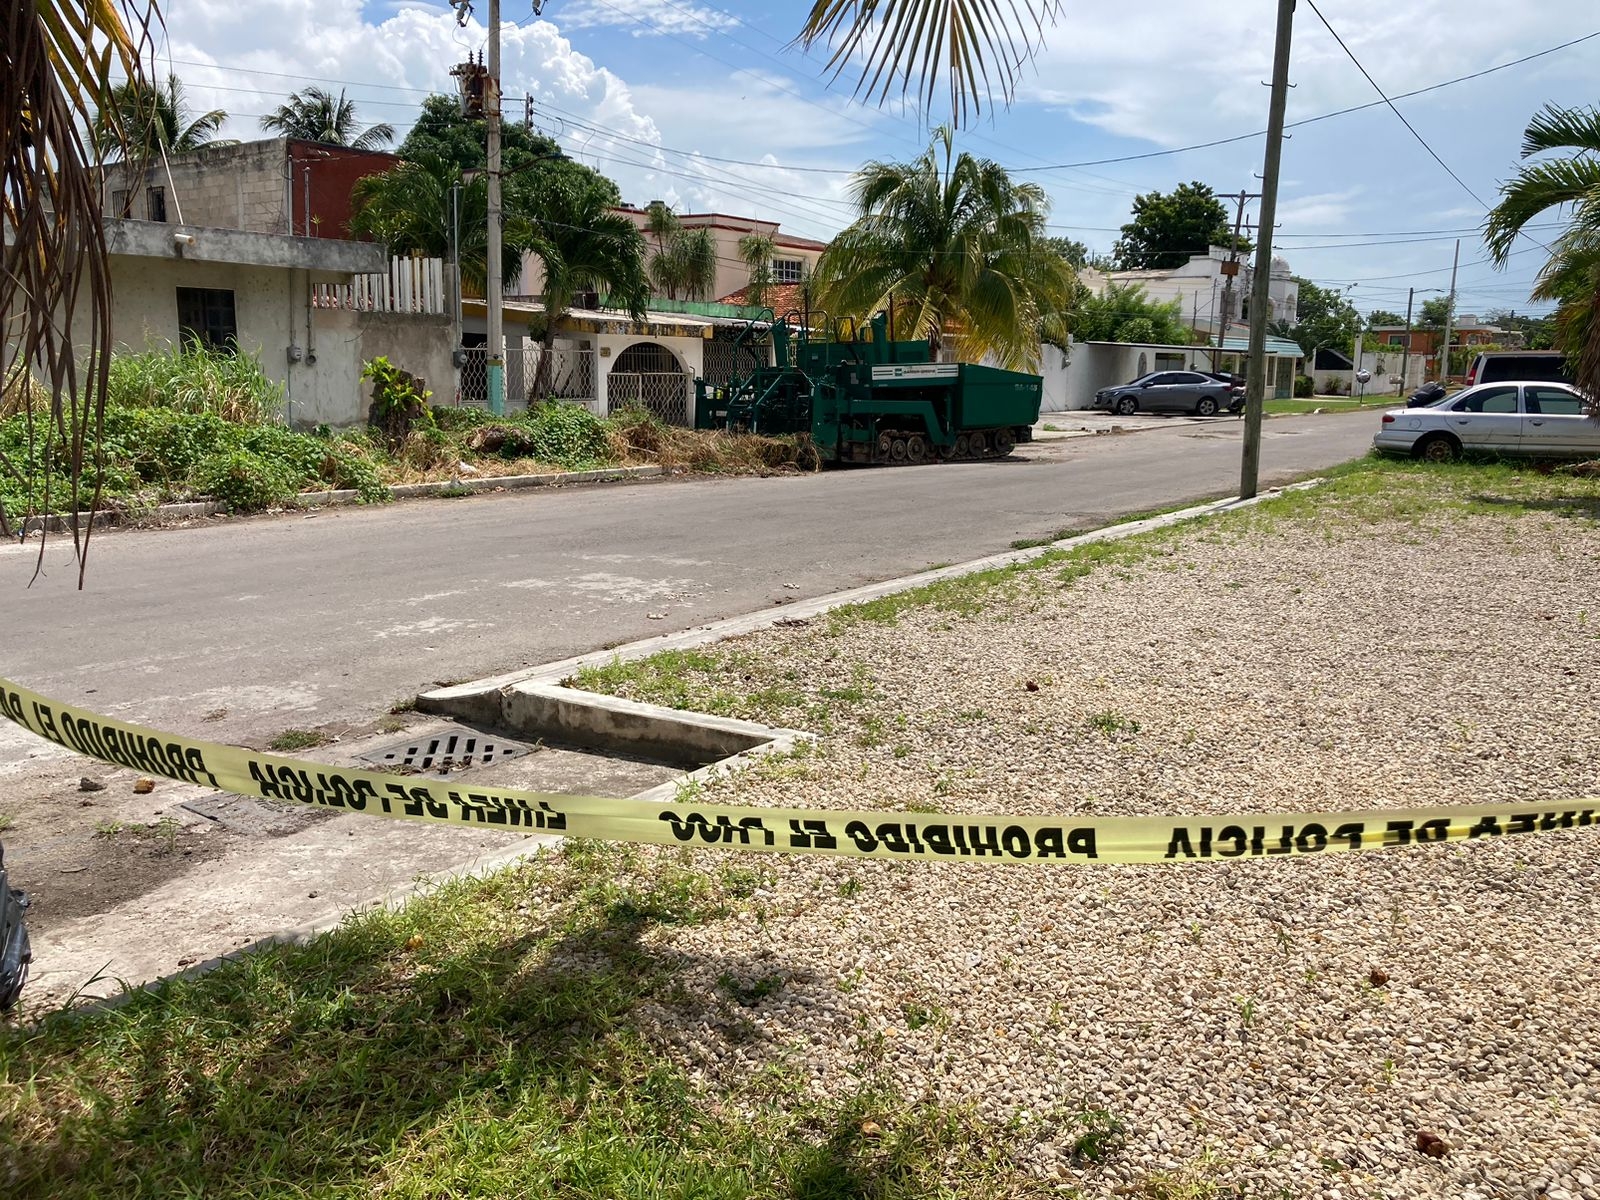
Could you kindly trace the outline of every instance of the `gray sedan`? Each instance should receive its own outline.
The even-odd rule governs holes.
[[[1195,371],[1173,370],[1152,373],[1118,387],[1103,389],[1096,394],[1092,408],[1110,410],[1122,415],[1130,415],[1138,411],[1191,413],[1202,416],[1210,416],[1227,407],[1232,396],[1232,389],[1228,383]]]

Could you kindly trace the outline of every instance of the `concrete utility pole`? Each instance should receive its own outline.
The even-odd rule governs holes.
[[[505,346],[503,320],[504,289],[502,279],[501,112],[500,72],[501,66],[500,0],[488,0],[488,75],[485,86],[487,185],[486,341],[488,407],[491,413],[498,415],[505,411]]]
[[[1457,274],[1459,259],[1460,240],[1456,239],[1450,286],[1448,295],[1441,352],[1440,382],[1447,384],[1450,372],[1449,361],[1450,340],[1452,335],[1453,312],[1456,294]]]
[[[1235,199],[1237,206],[1230,257],[1221,270],[1226,279],[1218,328],[1216,346],[1212,355],[1212,371],[1218,370],[1218,361],[1226,334],[1232,309],[1232,297],[1234,282],[1238,272],[1239,242],[1247,200],[1260,198],[1260,194],[1242,190]]]
[[[1405,322],[1406,326],[1406,332],[1402,358],[1401,385],[1397,395],[1403,394],[1408,382],[1408,370],[1412,323],[1413,305],[1415,293],[1415,288],[1411,286],[1408,290],[1408,299]]]
[[[1256,254],[1255,276],[1251,295],[1249,368],[1247,372],[1244,439],[1241,468],[1240,497],[1253,498],[1258,491],[1266,361],[1266,338],[1270,312],[1270,283],[1272,251],[1287,96],[1294,0],[1278,0],[1274,58]]]

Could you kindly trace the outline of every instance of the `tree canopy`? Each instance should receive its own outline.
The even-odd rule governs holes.
[[[286,102],[260,120],[261,127],[286,137],[363,150],[377,150],[393,141],[394,127],[386,123],[373,124],[360,132],[354,102],[347,99],[343,88],[337,96],[323,89],[313,86],[290,95]]]
[[[1340,289],[1320,287],[1308,279],[1294,277],[1298,287],[1296,318],[1289,337],[1309,352],[1320,347],[1347,352],[1353,350],[1355,336],[1363,326],[1362,316]]]
[[[936,130],[929,148],[913,162],[870,162],[854,178],[852,190],[859,217],[836,237],[818,262],[815,279],[820,305],[835,316],[864,317],[892,307],[897,336],[950,336],[963,360],[976,361],[991,353],[1006,367],[1030,367],[1038,361],[1040,334],[1061,327],[1077,295],[1077,282],[1065,259],[1045,245],[1046,195],[1038,184],[1015,182],[998,163],[954,150],[954,131],[947,125]]]
[[[1367,325],[1371,327],[1392,326],[1404,326],[1406,322],[1405,316],[1387,310],[1375,309],[1370,312],[1367,317]]]
[[[396,151],[401,158],[411,160],[432,156],[450,164],[456,172],[485,169],[487,161],[485,120],[465,116],[456,98],[435,94],[424,99],[420,115]],[[608,205],[620,204],[620,193],[612,180],[581,163],[563,156],[560,145],[553,139],[515,123],[502,124],[501,163],[506,189],[542,186],[544,181],[558,177],[570,179],[575,186],[599,187]]]
[[[1421,328],[1442,328],[1452,311],[1451,299],[1447,296],[1436,296],[1424,301],[1420,307],[1415,324]]]
[[[1226,208],[1207,184],[1193,182],[1178,185],[1169,195],[1156,191],[1136,196],[1132,208],[1132,218],[1122,229],[1112,254],[1121,269],[1170,269],[1186,264],[1192,256],[1205,254],[1211,245],[1232,246],[1233,226]],[[1241,238],[1240,249],[1242,254],[1251,247]]]
[[[651,202],[647,210],[646,232],[655,246],[648,259],[648,274],[656,290],[670,299],[707,299],[715,284],[717,269],[716,243],[711,230],[701,227],[685,229],[676,214],[664,201]]]
[[[112,88],[107,103],[95,113],[91,134],[96,152],[103,162],[126,155],[134,158],[157,155],[163,147],[168,153],[185,153],[206,146],[237,145],[236,140],[215,138],[229,117],[226,111],[218,109],[196,115],[189,110],[182,82],[175,74],[169,74],[164,87],[133,79]]]
[[[1134,342],[1173,345],[1188,345],[1191,339],[1190,330],[1182,322],[1182,303],[1178,298],[1162,304],[1151,300],[1142,286],[1110,283],[1103,295],[1082,295],[1070,322],[1073,336],[1078,341]]]

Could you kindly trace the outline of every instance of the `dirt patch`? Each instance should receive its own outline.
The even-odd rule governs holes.
[[[243,835],[209,823],[187,826],[173,818],[142,826],[109,825],[88,837],[59,841],[37,853],[16,853],[16,883],[30,893],[28,924],[35,933],[47,933],[74,919],[104,911],[108,904],[138,898],[198,864],[224,855]]]

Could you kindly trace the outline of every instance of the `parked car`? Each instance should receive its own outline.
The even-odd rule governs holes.
[[[1372,445],[1380,451],[1408,453],[1429,461],[1452,461],[1464,452],[1474,452],[1537,457],[1600,457],[1600,422],[1587,415],[1587,401],[1574,388],[1560,383],[1519,381],[1478,385],[1428,407],[1398,409],[1385,412]]]
[[[1175,370],[1151,373],[1124,385],[1100,390],[1096,395],[1092,407],[1110,410],[1122,415],[1130,415],[1138,411],[1191,413],[1209,417],[1230,404],[1233,394],[1231,384],[1198,371]]]
[[[1478,353],[1467,373],[1466,387],[1487,383],[1519,381],[1544,381],[1570,384],[1574,382],[1566,367],[1562,354],[1557,351],[1494,351]]]

